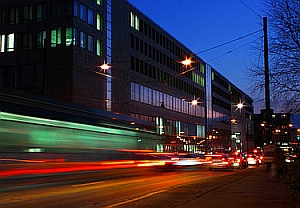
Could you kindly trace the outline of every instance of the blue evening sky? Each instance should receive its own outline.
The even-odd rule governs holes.
[[[264,93],[257,99],[251,92],[250,88],[249,69],[255,61],[256,56],[253,55],[253,42],[258,39],[263,42],[262,20],[264,7],[263,0],[127,0],[133,5],[188,48],[209,64],[235,85],[247,94],[254,99],[255,113],[259,113],[261,108],[264,108]],[[248,35],[257,31],[260,32],[239,40],[215,49],[200,53],[199,52],[209,49]]]

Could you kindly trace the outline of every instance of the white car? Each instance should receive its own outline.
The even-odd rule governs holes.
[[[250,165],[258,165],[258,161],[256,157],[257,156],[249,156],[247,160],[249,166]]]

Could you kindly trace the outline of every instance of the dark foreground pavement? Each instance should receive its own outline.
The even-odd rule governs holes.
[[[191,207],[220,208],[284,208],[288,207],[293,208],[299,208],[299,200],[292,196],[291,192],[288,187],[287,180],[285,179],[280,179],[275,176],[273,172],[267,172],[264,166],[261,166],[250,172],[252,174],[245,174],[245,177],[240,180],[235,181],[209,192],[202,195],[196,199],[189,202],[180,207],[184,207],[188,208]]]

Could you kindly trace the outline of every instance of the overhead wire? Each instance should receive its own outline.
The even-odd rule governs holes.
[[[257,40],[263,37],[264,36],[262,36],[258,37],[258,38],[248,42],[244,44],[229,51],[219,56],[209,60],[209,61],[206,62],[210,62],[214,60],[222,57],[233,52],[234,51],[239,49]]]
[[[255,34],[263,30],[261,29],[259,30],[258,30],[249,34],[239,37],[235,39],[221,44],[210,48],[204,50],[196,53],[194,54],[198,54],[202,53],[218,48],[223,46],[234,42],[245,38]]]
[[[199,52],[195,53],[196,54],[204,53],[205,52],[218,48],[231,43],[242,39],[257,33],[260,31],[261,31],[261,29],[259,30],[254,32],[247,35],[242,36],[233,40],[229,41],[219,45],[209,48]],[[252,12],[261,19],[262,19],[261,15],[260,15],[249,6],[241,0],[239,0],[240,2]]]
[[[250,7],[245,3],[241,0],[238,0],[251,11],[261,19],[262,19],[262,17]]]

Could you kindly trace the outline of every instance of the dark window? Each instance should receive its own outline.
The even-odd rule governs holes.
[[[39,31],[37,32],[36,43],[36,47],[39,48],[44,48],[44,42],[46,38],[46,31]]]
[[[77,28],[73,28],[73,46],[78,46],[78,40],[79,42],[78,33],[78,29]]]
[[[78,17],[78,2],[76,1],[74,1],[74,16],[77,17]]]
[[[72,2],[73,1],[69,0],[66,2],[65,9],[66,16],[72,16],[72,10],[73,12],[72,7],[73,9],[72,5]]]
[[[130,35],[131,43],[131,48],[134,48],[134,37],[131,33]]]
[[[85,49],[86,47],[86,33],[85,33],[81,31],[80,32],[80,48],[81,48]]]
[[[61,14],[62,12],[62,7],[61,2],[52,2],[51,5],[51,18],[59,18],[63,15]]]
[[[42,21],[43,19],[43,5],[41,4],[40,3],[37,7],[37,21]]]
[[[9,12],[9,22],[10,24],[14,24],[15,22],[15,9],[10,9]]]
[[[0,23],[1,25],[5,25],[5,19],[6,21],[5,14],[5,10],[3,9],[4,10],[0,10]]]
[[[94,37],[89,35],[88,36],[88,51],[89,51],[93,52],[94,50]]]
[[[87,7],[82,4],[80,4],[80,19],[84,21],[88,20],[87,19],[86,8]]]
[[[23,21],[26,22],[32,21],[32,14],[33,10],[32,6],[24,6],[23,9]]]
[[[93,25],[94,25],[94,11],[90,9],[88,9],[88,24]]]

